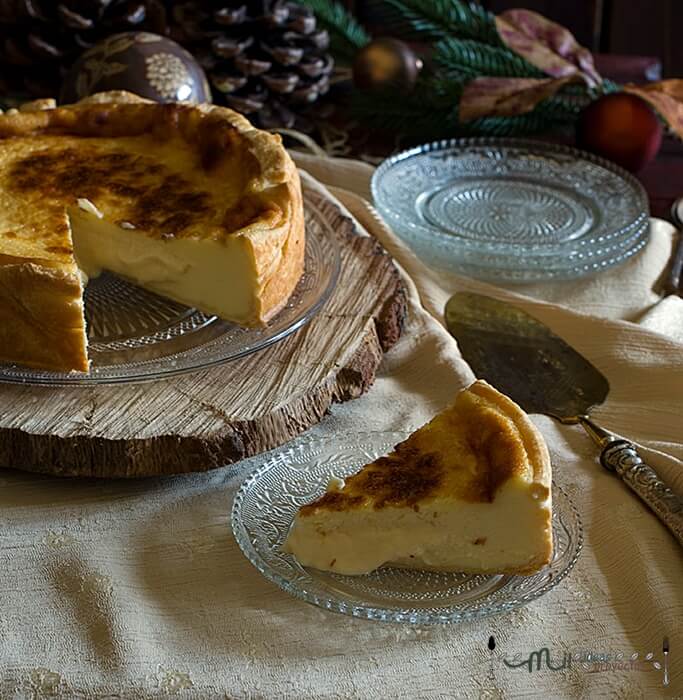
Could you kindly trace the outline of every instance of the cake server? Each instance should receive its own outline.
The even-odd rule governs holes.
[[[604,401],[609,391],[609,382],[593,365],[546,326],[524,311],[508,303],[478,294],[462,292],[454,295],[447,303],[445,313],[447,327],[458,342],[462,355],[477,376],[486,380],[518,403],[529,413],[547,414],[564,424],[580,424],[601,449],[600,462],[607,469],[616,474],[636,493],[670,530],[679,543],[683,546],[683,502],[642,459],[635,444],[599,426],[589,416],[590,410]]]

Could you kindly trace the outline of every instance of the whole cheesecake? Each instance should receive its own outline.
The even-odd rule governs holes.
[[[453,404],[387,454],[345,480],[333,479],[324,495],[299,509],[285,543],[285,550],[293,554],[302,565],[349,575],[366,574],[384,565],[430,570],[492,574],[532,574],[550,562],[553,550],[552,531],[551,469],[548,451],[542,435],[519,406],[484,381],[478,381],[460,393]]]
[[[155,104],[125,93],[104,93],[67,107],[0,116],[0,360],[46,370],[88,371],[87,339],[83,309],[83,285],[106,269],[165,297],[244,326],[263,325],[285,305],[303,272],[305,240],[302,194],[297,170],[277,136],[256,129],[242,116],[226,108],[207,105]]]

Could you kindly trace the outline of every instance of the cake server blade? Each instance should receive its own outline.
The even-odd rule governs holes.
[[[518,307],[491,297],[461,291],[450,298],[445,309],[446,326],[457,341],[462,355],[477,376],[486,380],[513,399],[529,413],[546,414],[566,424],[580,424],[602,449],[600,461],[604,467],[616,473],[660,518],[683,546],[683,502],[641,458],[635,444],[602,428],[589,418],[590,410],[604,401],[609,392],[609,384],[604,375],[579,353],[542,323]]]
[[[457,339],[461,353],[478,377],[485,379],[502,392],[510,396],[528,412],[555,415],[561,417],[585,414],[593,407],[603,402],[609,393],[609,382],[592,364],[543,324],[519,308],[486,296],[469,293],[458,293],[451,298],[446,307],[446,321],[449,331]]]

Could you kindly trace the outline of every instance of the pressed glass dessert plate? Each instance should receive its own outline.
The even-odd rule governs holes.
[[[307,323],[330,296],[337,281],[340,265],[340,254],[336,236],[331,224],[313,200],[305,197],[306,238],[305,271],[287,305],[263,328],[243,328],[151,293],[116,276],[105,273],[86,286],[85,305],[91,363],[90,373],[61,373],[39,370],[13,365],[0,364],[0,382],[43,385],[109,384],[148,381],[193,371],[230,361],[261,350],[286,337]]]
[[[297,510],[324,493],[331,475],[342,478],[356,472],[365,464],[390,451],[393,446],[407,437],[407,433],[382,432],[361,434],[329,440],[305,439],[271,457],[245,480],[235,498],[232,511],[232,529],[238,543],[245,555],[264,576],[292,595],[326,609],[366,619],[417,624],[438,624],[459,622],[505,612],[521,606],[541,596],[560,582],[573,567],[580,553],[583,539],[581,523],[577,512],[567,495],[556,485],[553,489],[553,518],[554,554],[551,564],[533,576],[487,575],[429,572],[385,567],[364,576],[349,576],[303,568],[293,556],[283,551],[282,547]]]
[[[646,244],[649,228],[647,196],[637,179],[607,160],[564,146],[520,139],[473,138],[434,142],[405,151],[386,160],[375,172],[372,182],[373,200],[387,223],[430,264],[489,280],[521,282],[581,277],[617,265],[638,252]]]

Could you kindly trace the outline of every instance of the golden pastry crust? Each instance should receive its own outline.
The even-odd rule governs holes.
[[[547,488],[549,493],[551,486],[551,464],[550,457],[546,443],[542,435],[525,411],[510,398],[498,391],[484,380],[477,380],[467,390],[495,407],[504,415],[508,417],[514,425],[526,455],[526,468],[531,470],[529,474],[530,480],[539,486]]]
[[[71,297],[76,271],[66,211],[81,199],[88,199],[108,221],[124,224],[151,238],[225,241],[238,237],[251,253],[258,291],[253,316],[243,321],[247,325],[263,324],[284,306],[303,273],[305,239],[303,207],[298,171],[277,136],[255,129],[244,117],[226,108],[208,105],[156,104],[127,93],[102,93],[65,107],[0,115],[0,274],[15,281],[14,301],[30,296],[36,274],[52,281],[54,299]],[[0,336],[0,359],[58,370],[86,369],[84,340],[79,349],[74,346],[76,336],[64,340],[63,353],[53,341],[54,359],[46,361],[39,339],[46,330],[35,328],[36,344],[31,350],[25,322],[14,324],[22,335],[20,353],[10,329]],[[59,304],[50,312],[55,334],[73,326],[73,307],[59,317]],[[38,310],[32,322],[40,326]]]
[[[286,231],[272,230],[270,236],[264,236],[253,242],[256,262],[270,259],[274,261],[270,270],[263,270],[263,275],[266,279],[261,297],[261,317],[267,321],[280,311],[285,306],[293,290],[292,281],[296,285],[304,271],[305,243],[305,226],[302,194],[298,171],[294,166],[286,188],[284,199],[291,203],[291,217]]]
[[[82,304],[82,289],[80,277],[77,270],[40,265],[16,260],[13,264],[0,264],[0,361],[7,362],[21,361],[24,365],[35,368],[59,371],[88,371],[88,364]]]
[[[485,575],[501,575],[499,574],[528,576],[536,573],[549,564],[552,558],[552,539],[550,536],[546,541],[546,548],[535,557],[529,560],[525,566],[511,566],[471,567],[464,566],[458,567],[458,573],[463,573]],[[439,567],[427,566],[421,563],[418,567],[402,562],[392,562],[391,566],[395,568],[404,569],[417,569],[445,573],[450,573],[454,570],[449,567]]]
[[[539,499],[549,498],[551,483],[550,458],[544,441],[538,430],[518,405],[480,379],[458,395],[455,403],[395,448],[393,452],[365,466],[361,471],[347,479],[343,491],[330,491],[300,510],[301,517],[312,515],[322,510],[342,511],[371,506],[375,511],[387,507],[407,507],[417,509],[437,498],[452,498],[473,503],[493,503],[499,489],[510,479],[522,479],[533,484]]]

